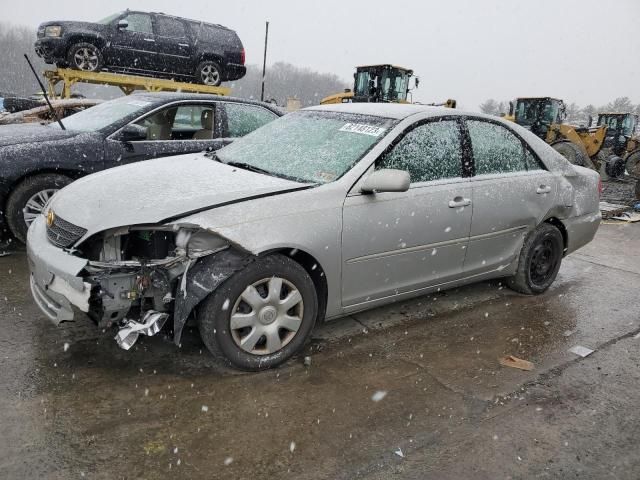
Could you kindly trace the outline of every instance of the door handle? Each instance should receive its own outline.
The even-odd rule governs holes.
[[[448,204],[449,208],[458,208],[468,206],[472,203],[470,199],[459,196],[458,196],[451,200],[450,200]]]
[[[144,41],[149,42],[154,42],[155,44],[155,39],[149,38],[144,38]]]
[[[184,47],[188,47],[191,45],[183,43],[178,43],[179,46]]]
[[[551,191],[551,187],[547,185],[541,185],[537,188],[536,193],[539,194],[545,194],[550,192]]]

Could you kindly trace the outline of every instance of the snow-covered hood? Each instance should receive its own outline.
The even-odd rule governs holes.
[[[39,142],[61,140],[77,136],[80,132],[59,129],[54,127],[45,126],[35,123],[30,123],[26,124],[4,125],[0,126],[0,147],[21,144],[30,144]]]
[[[307,187],[303,184],[228,166],[199,154],[190,154],[140,162],[103,171],[83,178],[64,188],[53,198],[50,207],[58,217],[88,230],[86,236],[112,228],[141,224],[152,224],[190,214],[196,211],[232,203],[262,195],[267,195]]]

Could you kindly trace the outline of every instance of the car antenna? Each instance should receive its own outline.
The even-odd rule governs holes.
[[[24,56],[42,90],[44,97],[49,108],[53,116],[59,125],[62,130],[67,130],[64,126],[50,102],[45,88],[43,84],[37,74],[27,54],[24,54]]]

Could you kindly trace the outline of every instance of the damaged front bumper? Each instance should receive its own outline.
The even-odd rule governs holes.
[[[89,302],[92,284],[88,283],[79,275],[87,264],[87,260],[76,257],[49,243],[47,239],[44,217],[39,217],[33,223],[28,232],[27,247],[28,259],[30,270],[30,284],[33,297],[36,303],[44,314],[56,325],[64,321],[74,320],[74,307],[85,313],[89,313]]]
[[[123,229],[105,236],[101,255],[108,257],[99,261],[82,258],[48,242],[44,217],[38,217],[28,231],[27,246],[31,275],[30,282],[34,300],[44,314],[56,324],[73,319],[77,311],[84,312],[100,326],[105,328],[120,323],[121,329],[116,338],[121,348],[129,349],[141,334],[150,335],[157,333],[168,318],[173,315],[174,343],[179,344],[184,325],[196,306],[225,280],[252,260],[252,255],[230,247],[223,239],[207,232],[196,232],[180,229],[174,231],[158,226],[159,231],[175,234],[175,251],[164,259],[143,261],[120,258],[124,248],[117,237],[139,228]]]

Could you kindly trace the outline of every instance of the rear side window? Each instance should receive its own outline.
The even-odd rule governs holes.
[[[234,138],[243,136],[276,119],[277,115],[262,107],[247,105],[230,103],[226,103],[225,106],[227,118],[228,132],[228,137]]]
[[[180,21],[176,19],[168,17],[160,16],[156,16],[156,24],[157,34],[161,36],[177,38],[181,38],[186,37],[184,24]]]
[[[412,183],[460,177],[462,176],[462,157],[460,128],[456,120],[444,120],[421,125],[408,132],[376,165],[376,169],[382,169],[387,168],[403,170],[409,172]]]
[[[527,165],[526,151],[521,140],[506,128],[498,124],[477,120],[467,120],[467,124],[472,146],[476,175],[518,172],[528,170]]]
[[[152,23],[150,15],[141,13],[129,13],[124,19],[129,23],[125,30],[137,32],[152,34],[153,32]]]

